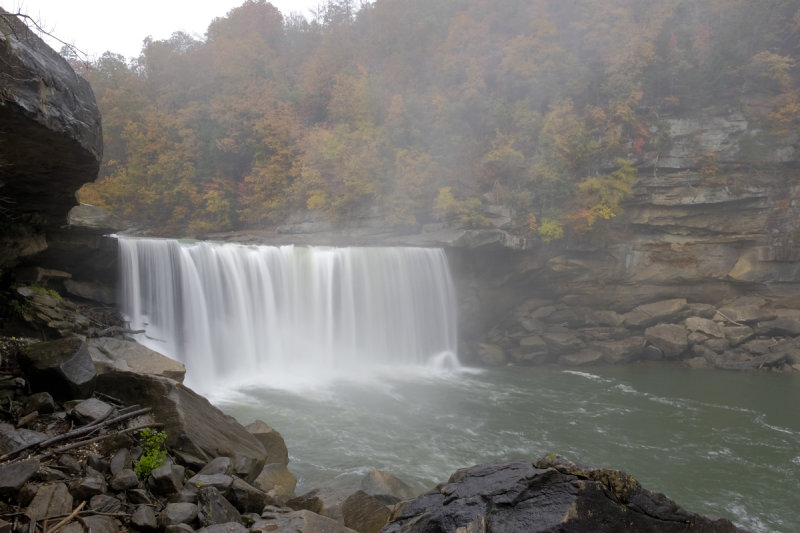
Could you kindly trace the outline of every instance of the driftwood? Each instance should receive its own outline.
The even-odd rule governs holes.
[[[143,424],[138,426],[96,437],[75,442],[50,451],[40,456],[43,458],[62,453],[72,449],[77,448],[103,440],[112,437],[129,433],[132,433],[147,428],[160,428],[165,425],[161,423],[151,423],[149,424]]]

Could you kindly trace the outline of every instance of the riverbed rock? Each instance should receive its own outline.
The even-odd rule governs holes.
[[[379,470],[374,470],[365,475],[361,482],[361,489],[368,494],[376,498],[387,505],[393,505],[400,501],[412,499],[419,494],[416,490],[393,474]]]
[[[361,533],[379,533],[384,525],[386,524],[391,513],[389,509],[377,499],[360,490],[358,490],[349,496],[342,504],[342,513],[344,525]]]
[[[670,359],[674,359],[683,353],[688,349],[688,331],[685,326],[678,324],[658,324],[658,325],[650,327],[645,330],[645,337],[649,343],[661,350],[665,358]]]
[[[237,509],[214,487],[201,487],[198,493],[198,521],[204,527],[216,524],[220,524],[232,522],[241,522],[241,517]]]
[[[67,487],[64,483],[41,484],[36,490],[33,499],[26,509],[24,513],[34,521],[66,514],[70,513],[72,509],[73,498]]]
[[[23,485],[35,475],[39,468],[40,464],[39,460],[35,458],[30,458],[0,465],[0,498],[5,498],[15,495],[20,490]]]
[[[456,471],[447,482],[411,501],[398,504],[393,511],[388,525],[383,528],[383,533],[442,532],[486,532],[493,531],[529,533],[558,531],[627,532],[683,532],[696,531],[728,533],[743,532],[727,520],[708,518],[685,510],[661,494],[644,489],[635,479],[621,471],[581,467],[557,457],[542,459],[536,463],[522,462],[482,465]]]
[[[322,516],[307,510],[301,510],[283,513],[271,513],[266,515],[262,515],[262,519],[257,521],[250,529],[251,533],[264,533],[275,531],[298,533],[358,533],[330,518]]]
[[[253,482],[253,486],[266,493],[273,504],[282,505],[295,496],[295,491],[297,480],[293,474],[287,469],[285,465],[279,463],[267,464],[262,471]]]
[[[637,307],[625,315],[624,320],[624,324],[629,327],[633,327],[644,328],[662,322],[672,322],[677,320],[687,308],[687,301],[683,298],[675,298],[642,305]]]
[[[69,415],[80,425],[88,424],[105,419],[110,416],[114,409],[111,405],[96,398],[89,398],[82,401],[69,410]]]

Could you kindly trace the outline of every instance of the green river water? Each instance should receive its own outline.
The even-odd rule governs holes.
[[[322,486],[357,485],[365,473],[373,469],[389,471],[422,491],[433,487],[459,468],[481,463],[537,459],[551,452],[581,463],[624,470],[649,489],[664,493],[691,511],[728,518],[738,525],[756,532],[800,532],[800,375],[695,370],[668,366],[622,366],[585,369],[507,367],[480,371],[449,372],[395,368],[355,379],[308,380],[295,383],[276,378],[280,386],[250,385],[211,396],[215,403],[245,424],[260,418],[281,432],[291,453],[289,468],[298,479],[297,494]]]

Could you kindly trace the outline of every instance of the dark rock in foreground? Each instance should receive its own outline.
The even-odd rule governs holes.
[[[644,489],[635,479],[621,471],[615,470],[585,468],[558,457],[541,460],[534,464],[523,462],[483,465],[459,470],[445,483],[415,499],[397,505],[382,533],[489,532],[520,533],[549,532],[689,532],[725,533],[743,531],[725,519],[710,518],[687,511],[662,494]]]

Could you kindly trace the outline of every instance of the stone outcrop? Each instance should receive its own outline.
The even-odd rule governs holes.
[[[7,200],[0,203],[0,273],[22,258],[46,249],[46,230],[65,224],[70,208],[76,204],[75,192],[82,184],[96,179],[102,154],[102,135],[100,115],[90,85],[75,73],[66,60],[50,48],[17,18],[0,9],[0,125],[0,152],[3,156],[0,166],[0,199]]]
[[[635,479],[621,471],[582,467],[555,455],[532,464],[525,462],[483,465],[457,470],[449,480],[414,500],[401,503],[395,508],[383,533],[442,532],[466,532],[483,533],[494,531],[529,533],[558,531],[629,532],[645,531],[674,532],[696,531],[730,533],[742,531],[727,520],[704,517],[683,509],[663,495],[643,488]]]

